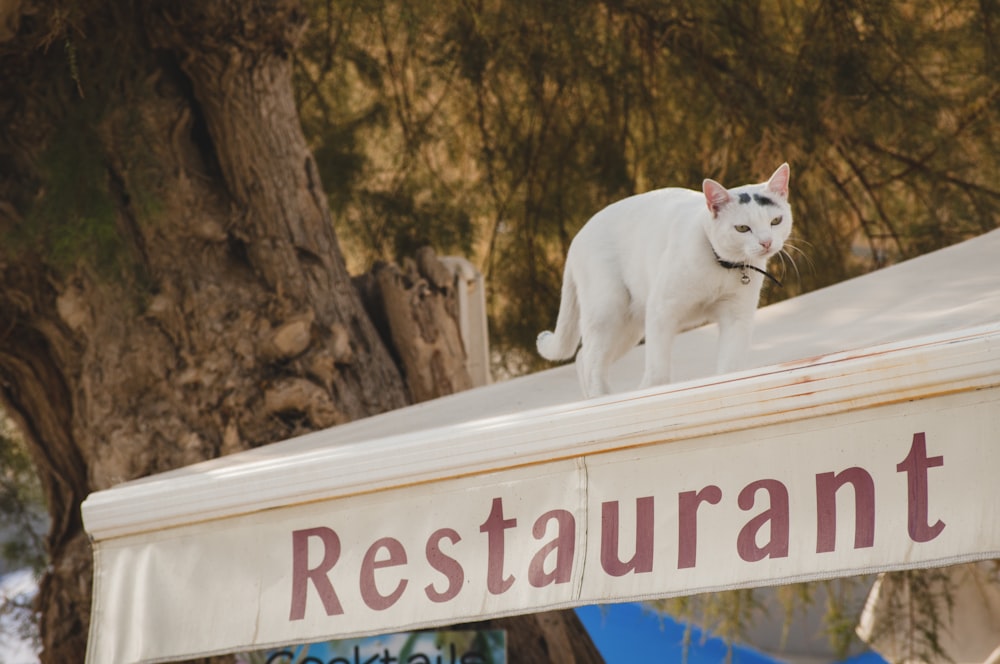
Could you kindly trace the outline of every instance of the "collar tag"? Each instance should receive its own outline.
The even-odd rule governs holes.
[[[718,264],[725,269],[740,269],[742,274],[740,280],[742,284],[747,285],[750,283],[750,277],[746,270],[753,270],[763,275],[780,287],[784,286],[779,280],[767,271],[745,262],[741,263],[735,263],[722,259],[713,249],[713,253]]]

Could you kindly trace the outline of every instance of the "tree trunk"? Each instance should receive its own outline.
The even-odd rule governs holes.
[[[564,610],[509,617],[476,623],[473,627],[481,629],[503,629],[507,631],[508,662],[515,664],[603,664],[603,659],[573,610]]]
[[[52,562],[39,591],[44,662],[83,661],[89,618],[92,559],[78,508],[88,493],[125,481],[403,406],[408,400],[407,387],[347,276],[313,158],[302,134],[293,100],[290,55],[306,20],[297,2],[221,0],[197,3],[73,3],[67,8],[16,7],[3,18],[0,34],[0,114],[0,238],[0,399],[25,433],[45,490],[53,522],[47,543]],[[407,364],[411,378],[421,370]]]
[[[303,19],[292,6],[255,13],[244,3],[202,3],[192,18],[153,9],[138,14],[105,7],[84,18],[79,33],[71,33],[80,91],[73,84],[53,101],[25,91],[5,96],[16,122],[35,125],[32,144],[3,146],[19,167],[3,173],[4,233],[25,235],[46,223],[51,234],[79,232],[70,226],[106,224],[118,240],[112,268],[87,255],[60,261],[41,232],[2,257],[4,334],[0,351],[4,403],[28,434],[54,517],[48,544],[54,565],[40,588],[46,661],[81,661],[89,612],[90,552],[79,518],[79,505],[87,493],[113,484],[398,407],[406,402],[404,386],[350,284],[334,235],[322,190],[293,107],[289,50]],[[89,219],[72,193],[44,191],[58,177],[34,165],[93,148],[73,177],[101,197],[108,219]],[[38,74],[65,66],[66,52],[55,49],[22,56]],[[49,220],[32,199],[42,195],[72,197],[63,211],[71,218]],[[128,67],[110,74],[100,68],[119,56]],[[173,56],[143,47],[148,38]],[[74,136],[58,130],[61,124],[80,128]],[[231,31],[243,38],[237,45],[223,38]],[[107,52],[115,44],[128,48],[124,53]]]
[[[354,279],[366,308],[402,372],[413,402],[416,403],[471,388],[473,382],[467,367],[467,359],[458,322],[459,315],[453,275],[436,257],[429,247],[418,251],[416,260],[405,260],[403,269],[391,264],[377,264],[371,272]]]

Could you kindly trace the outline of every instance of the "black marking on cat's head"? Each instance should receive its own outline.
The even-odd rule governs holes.
[[[744,204],[748,204],[751,200],[751,195],[747,193],[740,193],[739,196],[739,203]]]
[[[753,198],[759,205],[763,206],[776,205],[773,199],[759,194],[754,194]]]

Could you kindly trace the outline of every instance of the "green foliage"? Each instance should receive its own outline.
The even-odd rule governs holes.
[[[426,244],[440,251],[472,255],[476,235],[466,187],[468,174],[460,169],[461,150],[441,141],[453,119],[439,107],[440,96],[428,80],[413,77],[414,70],[434,72],[439,63],[429,61],[432,35],[422,31],[422,22],[433,15],[433,6],[419,3],[396,6],[364,1],[313,4],[314,25],[323,29],[308,34],[295,71],[300,114],[345,245],[356,269],[366,268],[379,259],[400,260]]]
[[[712,636],[720,637],[730,643],[747,640],[747,628],[766,611],[753,589],[740,589],[709,594],[680,597],[648,602],[651,606],[675,617],[689,624],[697,624],[703,628],[705,638]],[[685,638],[690,638],[688,633]]]
[[[151,221],[161,208],[157,168],[147,141],[165,139],[146,135],[137,105],[156,83],[135,57],[148,48],[143,35],[127,30],[115,30],[107,42],[87,38],[89,22],[102,11],[123,15],[121,25],[135,19],[129,6],[71,0],[45,14],[45,20],[33,27],[44,55],[31,61],[35,69],[25,75],[47,82],[24,90],[31,99],[24,104],[39,115],[39,130],[25,144],[38,151],[7,164],[17,171],[21,186],[8,194],[19,213],[19,224],[0,235],[0,251],[16,254],[28,250],[62,274],[80,265],[105,278],[120,280],[137,277],[134,248],[129,246],[127,224]]]
[[[858,643],[856,630],[868,587],[871,582],[871,577],[860,577],[856,579],[829,580],[821,583],[826,592],[824,623],[826,634],[833,649],[839,658],[845,658],[852,647]],[[808,592],[815,587],[811,584],[798,584]],[[794,606],[796,601],[786,604],[786,608]],[[808,601],[812,601],[811,596]]]
[[[877,625],[873,631],[872,640],[877,645],[884,641],[893,644],[893,649],[906,661],[952,661],[942,649],[941,637],[948,631],[952,617],[954,590],[952,577],[947,568],[934,568],[923,570],[907,570],[881,575],[879,595],[882,600]],[[995,572],[993,578],[984,582],[997,583]]]
[[[976,235],[1000,224],[1000,131],[1000,68],[997,64],[994,5],[973,2],[829,3],[803,0],[636,2],[626,4],[579,0],[568,5],[517,0],[449,5],[368,0],[345,0],[313,4],[314,25],[298,61],[299,93],[305,128],[317,150],[340,232],[356,270],[406,253],[417,244],[429,242],[441,253],[469,251],[488,277],[491,338],[507,371],[538,367],[532,341],[555,320],[564,254],[573,235],[592,214],[616,198],[662,186],[698,187],[706,175],[730,184],[762,180],[783,160],[792,164],[796,228],[790,251],[799,271],[783,291],[768,291],[768,299],[793,295]]]
[[[4,415],[0,411],[0,531],[7,535],[0,543],[0,555],[11,569],[29,567],[39,574],[47,561],[41,530],[43,526],[41,516],[44,512],[43,492],[23,442]]]
[[[765,589],[743,589],[647,602],[653,609],[664,612],[690,624],[696,624],[704,628],[704,637],[714,636],[722,638],[731,644],[737,642],[752,643],[751,632],[753,626],[765,621],[783,621],[782,642],[792,633],[793,623],[816,606],[822,600],[823,634],[815,634],[816,638],[826,637],[830,648],[839,660],[863,648],[855,631],[872,577],[854,577],[830,580],[816,583],[801,583]]]
[[[4,414],[0,411],[0,560],[0,571],[31,569],[37,579],[48,561],[42,535],[44,507],[42,489],[23,442]],[[18,640],[38,639],[35,610],[28,599],[16,596],[8,597],[0,596],[0,641],[8,636],[7,631],[16,631]]]
[[[22,230],[58,269],[68,270],[82,259],[103,274],[115,270],[124,249],[116,226],[116,208],[108,190],[107,173],[96,137],[86,124],[64,126],[54,138],[49,149],[42,157],[40,165],[47,193],[32,209],[26,219],[26,225]]]

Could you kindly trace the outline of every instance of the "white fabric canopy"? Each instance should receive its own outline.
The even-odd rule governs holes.
[[[662,596],[994,557],[1000,550],[1000,491],[994,480],[1000,464],[1000,281],[1000,232],[759,310],[751,370],[713,378],[715,332],[710,326],[681,335],[674,352],[678,383],[581,402],[573,366],[558,368],[129,483],[90,496],[84,505],[85,524],[95,543],[95,590],[89,661],[158,661],[294,641],[379,632],[578,604]],[[643,358],[640,347],[616,365],[611,383],[623,391],[638,383]],[[964,490],[978,480],[974,499]]]

